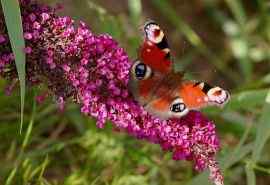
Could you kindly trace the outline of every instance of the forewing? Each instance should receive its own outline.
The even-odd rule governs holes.
[[[144,42],[140,48],[139,52],[139,56],[142,61],[153,69],[162,73],[168,73],[172,71],[172,62],[170,58],[170,49],[165,35],[163,30],[162,30],[158,24],[152,21],[150,21],[146,23],[144,27],[144,31],[145,35]]]

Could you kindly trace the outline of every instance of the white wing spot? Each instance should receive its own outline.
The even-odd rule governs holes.
[[[229,93],[223,89],[219,87],[215,87],[211,89],[210,89],[207,94],[209,99],[209,102],[212,103],[219,105],[223,105],[228,101],[229,97]]]

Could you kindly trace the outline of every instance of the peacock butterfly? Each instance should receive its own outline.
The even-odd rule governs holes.
[[[170,49],[165,34],[158,24],[153,21],[149,21],[144,26],[144,43],[140,46],[138,58],[132,65],[130,74],[129,87],[135,99],[150,113],[162,119],[178,118],[184,116],[191,110],[197,110],[203,107],[211,105],[223,107],[222,106],[227,103],[230,97],[229,92],[217,86],[211,86],[204,82],[198,82],[186,80],[185,81],[183,73],[173,71],[173,64],[170,55]]]

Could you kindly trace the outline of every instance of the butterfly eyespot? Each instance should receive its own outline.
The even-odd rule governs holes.
[[[182,99],[178,97],[178,98],[175,99],[172,103],[170,107],[170,111],[172,116],[175,117],[181,117],[187,114],[189,111]]]
[[[132,67],[132,71],[134,76],[137,80],[143,80],[149,78],[151,75],[152,71],[150,67],[140,61],[136,61],[133,65]]]
[[[183,112],[186,108],[185,104],[183,103],[175,103],[177,104],[173,104],[171,107],[171,111],[173,112],[177,112],[175,113],[179,112]]]

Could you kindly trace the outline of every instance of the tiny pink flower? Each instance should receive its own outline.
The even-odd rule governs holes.
[[[32,52],[32,48],[28,46],[24,48],[24,51],[26,54],[30,54]]]
[[[46,92],[37,96],[36,95],[36,99],[35,97],[37,103],[40,104],[42,104],[48,96],[48,93]]]
[[[40,30],[41,26],[39,22],[35,21],[33,24],[33,28],[38,30],[39,28]]]
[[[65,64],[61,67],[65,70],[63,71],[69,72],[71,68],[67,65]]]
[[[53,62],[53,58],[47,57],[46,60],[47,64],[52,64]]]
[[[6,39],[4,35],[0,35],[0,44],[1,44],[7,41],[6,40]]]
[[[26,32],[25,34],[24,32],[24,38],[28,40],[32,39],[33,37],[31,33]]]
[[[50,17],[51,16],[47,13],[42,13],[41,15],[42,21],[43,23],[49,19]]]
[[[30,13],[32,14],[28,14],[30,15],[28,16],[31,22],[34,22],[36,19],[36,15],[34,13]]]

